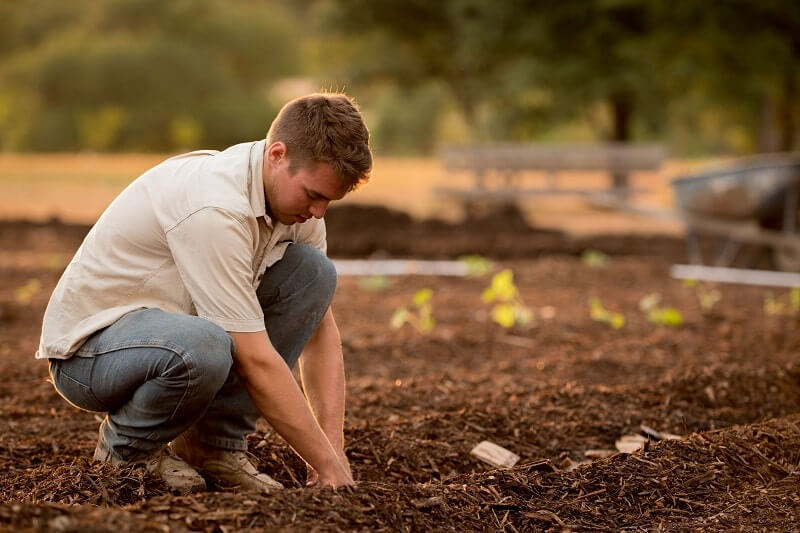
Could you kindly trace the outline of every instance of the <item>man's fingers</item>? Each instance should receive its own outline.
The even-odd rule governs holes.
[[[308,469],[306,487],[311,487],[315,486],[319,484],[319,475],[316,470],[309,466]]]

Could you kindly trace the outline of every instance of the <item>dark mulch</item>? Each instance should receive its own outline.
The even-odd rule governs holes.
[[[522,297],[538,318],[532,327],[505,330],[492,323],[480,296],[488,278],[405,278],[391,281],[383,291],[368,290],[351,278],[342,278],[333,307],[342,332],[348,376],[347,452],[359,485],[340,490],[303,488],[305,465],[266,425],[250,438],[250,450],[262,469],[283,482],[287,490],[268,495],[218,490],[180,497],[168,493],[163,484],[136,467],[120,468],[91,463],[99,417],[67,406],[46,380],[46,364],[33,361],[42,313],[64,262],[78,245],[86,227],[21,223],[0,223],[0,425],[0,531],[238,531],[252,528],[276,530],[553,531],[689,530],[800,531],[800,339],[797,314],[771,315],[764,312],[764,298],[782,291],[734,286],[717,287],[723,297],[711,311],[701,309],[695,290],[667,277],[669,262],[682,259],[678,241],[615,237],[582,242],[524,227],[497,236],[493,250],[513,272]],[[350,222],[330,220],[331,232],[353,232],[352,251],[451,257],[489,243],[489,234],[439,223],[418,223],[389,212],[359,212]],[[436,329],[425,336],[408,327],[393,331],[387,326],[394,308],[409,304],[415,291],[432,287]],[[638,309],[639,298],[653,292],[684,313],[685,324],[677,329],[651,324]],[[642,424],[682,438],[648,442],[643,450],[590,460],[587,450],[612,450],[621,435],[642,433]],[[471,448],[486,439],[516,452],[522,459],[511,469],[494,469],[470,455]],[[599,297],[605,307],[626,314],[626,326],[618,331],[589,318],[588,298]],[[586,246],[612,253],[612,265],[592,270],[577,258]],[[29,302],[19,298],[18,289],[34,279],[42,286]],[[366,222],[386,218],[381,242]]]

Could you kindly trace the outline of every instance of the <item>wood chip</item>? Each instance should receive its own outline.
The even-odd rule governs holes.
[[[520,456],[500,446],[486,440],[481,442],[472,449],[470,454],[485,462],[496,467],[509,467],[513,466],[520,460]]]
[[[648,440],[648,438],[641,435],[624,435],[615,442],[615,446],[620,452],[627,453],[633,453],[641,449]]]
[[[644,424],[640,424],[640,429],[644,435],[656,441],[667,440],[679,440],[683,437],[673,434],[667,432],[659,431]]]
[[[584,452],[585,456],[592,459],[601,459],[609,457],[614,454],[619,452],[617,450],[605,449],[589,449]]]

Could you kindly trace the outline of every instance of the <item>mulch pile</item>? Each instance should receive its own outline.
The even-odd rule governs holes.
[[[0,222],[0,482],[0,531],[241,531],[253,528],[274,530],[543,531],[701,530],[800,531],[800,339],[797,313],[766,314],[763,299],[786,296],[779,291],[737,286],[716,286],[722,297],[712,310],[701,308],[695,290],[668,278],[669,262],[682,260],[682,243],[664,238],[598,237],[582,241],[521,226],[495,240],[493,257],[512,270],[522,299],[534,312],[534,325],[506,330],[491,322],[490,307],[479,299],[488,278],[401,278],[379,290],[342,277],[333,306],[343,339],[348,379],[347,451],[358,485],[338,490],[303,488],[305,465],[265,423],[249,440],[249,450],[260,467],[288,487],[270,495],[216,489],[189,496],[175,496],[138,466],[121,468],[91,462],[100,415],[76,410],[59,398],[47,380],[47,364],[33,361],[43,309],[62,269],[86,232],[85,226]],[[350,245],[337,244],[340,257],[358,252],[452,258],[491,241],[488,231],[430,222],[416,222],[394,213],[360,207],[351,218],[329,221],[330,232],[351,232]],[[432,287],[436,328],[426,336],[407,326],[394,331],[387,326],[395,308],[409,305],[415,291]],[[638,308],[639,298],[653,292],[683,313],[685,323],[677,329],[651,324]],[[469,454],[484,439],[504,447],[522,457],[515,467],[496,469]],[[627,317],[626,326],[618,331],[591,319],[587,308],[590,296]],[[649,428],[679,439],[650,439],[639,452],[617,452],[615,442],[625,435],[645,435]],[[587,247],[611,254],[611,266],[592,269],[578,258]],[[368,221],[389,219],[381,242]],[[34,281],[41,286],[23,299],[19,289]]]

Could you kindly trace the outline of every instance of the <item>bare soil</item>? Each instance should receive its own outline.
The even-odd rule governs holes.
[[[237,531],[254,528],[275,530],[552,531],[689,530],[800,531],[800,339],[797,315],[769,316],[762,310],[766,289],[719,285],[722,298],[709,312],[701,308],[696,291],[667,276],[670,263],[684,260],[681,240],[662,236],[573,237],[529,227],[511,212],[463,225],[418,221],[380,208],[351,207],[329,216],[331,257],[400,256],[443,258],[478,252],[513,270],[521,296],[537,317],[533,326],[506,330],[491,322],[488,306],[480,301],[487,277],[449,278],[411,277],[392,279],[385,290],[368,290],[355,278],[341,278],[333,307],[342,333],[348,379],[347,450],[358,484],[350,489],[304,489],[305,465],[266,424],[250,438],[250,450],[262,468],[289,488],[271,495],[213,489],[190,496],[175,496],[140,469],[91,464],[100,415],[76,410],[61,399],[47,381],[46,363],[34,360],[45,302],[88,227],[56,223],[0,222],[0,398],[0,531]],[[389,329],[391,313],[423,288],[432,288],[436,328],[426,336],[408,327]],[[588,450],[613,450],[621,435],[642,433],[642,424],[682,438],[648,442],[642,450],[590,459]],[[640,297],[659,292],[664,304],[680,309],[686,323],[676,328],[651,324],[637,307]],[[512,468],[495,469],[470,455],[470,449],[487,439],[518,454],[522,460]],[[619,331],[591,319],[588,304],[590,296],[628,318]],[[589,268],[579,257],[589,247],[611,254],[612,263],[603,269]]]

